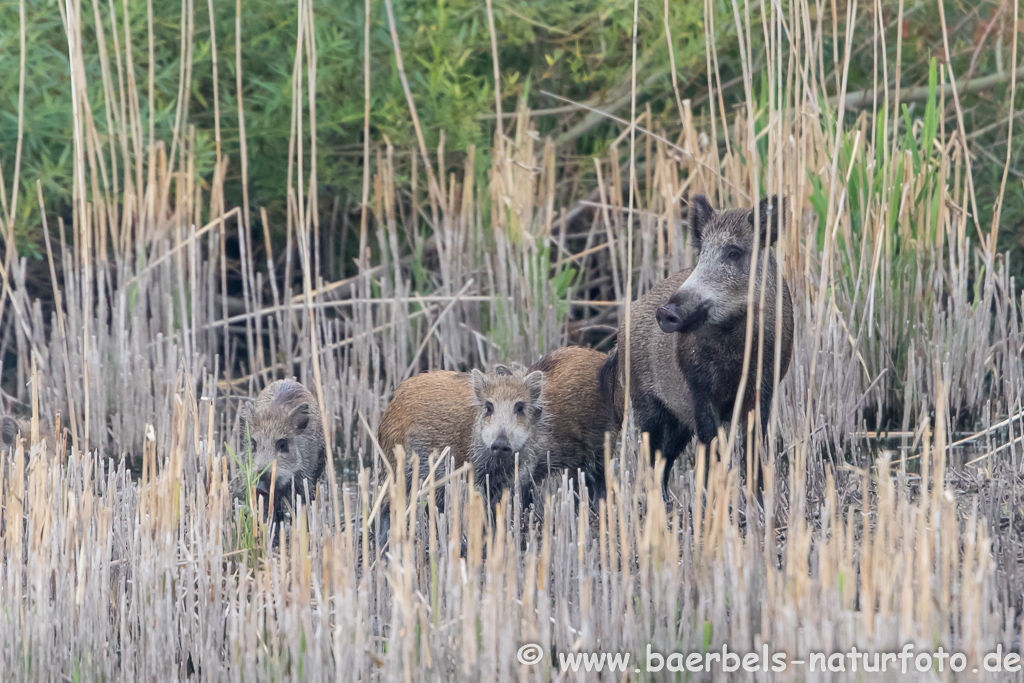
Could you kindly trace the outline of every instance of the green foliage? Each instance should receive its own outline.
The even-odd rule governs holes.
[[[239,458],[228,443],[225,447],[239,469],[244,486],[244,492],[241,509],[233,519],[233,535],[231,546],[234,551],[240,550],[252,553],[265,549],[268,539],[269,527],[262,524],[262,520],[258,519],[259,511],[254,493],[256,485],[269,466],[258,472],[254,466],[251,441],[248,424],[246,424],[246,458]],[[261,539],[258,530],[264,531]]]
[[[568,312],[568,302],[573,288],[577,283],[577,276],[581,273],[575,268],[564,264],[553,269],[551,277],[552,300],[557,312],[556,317],[561,320],[565,318]],[[542,258],[548,258],[547,249],[545,249]]]
[[[937,62],[933,59],[929,65],[928,92],[921,116],[914,116],[911,107],[902,106],[903,133],[892,146],[887,137],[892,133],[892,119],[882,107],[866,132],[859,125],[846,128],[841,139],[837,173],[850,176],[844,196],[834,208],[849,227],[836,235],[836,287],[850,293],[857,292],[855,319],[866,321],[876,329],[858,331],[862,338],[873,335],[884,348],[882,355],[865,354],[868,374],[874,377],[889,369],[898,378],[906,377],[914,350],[912,344],[919,334],[888,302],[908,300],[912,291],[921,317],[915,324],[929,327],[936,291],[920,285],[921,263],[944,255],[935,248],[946,235],[940,235],[939,208],[948,180],[942,177],[942,169],[950,165],[938,150],[949,142],[949,128],[941,139]],[[809,201],[818,219],[817,247],[823,250],[837,219],[828,215],[830,187],[828,177],[808,168],[812,190]],[[876,252],[891,260],[885,283],[874,280],[872,269]],[[886,212],[885,228],[878,228],[877,218],[883,207]],[[905,164],[912,166],[910,179],[904,177]],[[903,391],[892,383],[887,390],[895,392]],[[893,395],[892,405],[898,404],[899,398]]]
[[[544,88],[575,99],[620,97],[629,84],[631,3],[627,0],[569,2],[497,0],[494,4],[505,111],[511,111],[532,80],[531,107],[554,105],[537,91]],[[434,147],[443,132],[448,150],[457,154],[476,144],[481,154],[479,168],[485,169],[494,128],[494,99],[491,48],[484,3],[476,0],[395,1],[394,8],[407,74],[429,147]],[[291,80],[297,29],[295,3],[282,0],[249,0],[243,5],[241,62],[252,205],[267,207],[272,218],[283,216],[292,103]],[[66,36],[55,6],[43,0],[26,0],[27,36],[24,140],[19,229],[36,222],[35,181],[40,180],[51,214],[69,216],[73,173],[72,113]],[[325,195],[358,194],[362,176],[363,76],[363,2],[314,3],[317,61],[318,181]],[[127,0],[128,20],[144,137],[152,115],[156,141],[172,139],[180,75],[181,3],[153,0],[154,92],[152,112],[148,100],[148,39],[145,0]],[[372,3],[370,49],[371,135],[376,143],[388,138],[401,150],[415,144],[409,108],[401,85],[383,2]],[[206,3],[195,3],[191,86],[188,91],[187,123],[196,126],[197,181],[210,181],[215,158],[211,35]],[[214,3],[223,152],[231,158],[226,184],[228,206],[241,204],[237,111],[234,3]],[[0,82],[0,159],[9,191],[17,140],[19,27],[17,0],[0,0],[0,53],[8,57]],[[641,14],[642,55],[646,70],[657,75],[640,97],[663,96],[670,89],[661,0],[645,0]],[[702,9],[693,3],[672,3],[670,19],[676,40],[677,65],[686,82],[703,69]],[[106,144],[110,145],[97,45],[97,30],[90,7],[83,7],[84,50],[93,116]],[[99,9],[116,99],[118,95],[114,37],[125,47],[124,4],[117,2]],[[598,149],[607,125],[580,142],[581,148]],[[540,126],[547,133],[578,114],[545,119]],[[652,102],[659,111],[666,105],[662,97]]]
[[[493,0],[504,111],[509,112],[522,97],[534,110],[562,106],[540,93],[545,90],[621,113],[628,106],[632,20],[632,0]],[[444,133],[446,150],[457,157],[476,145],[478,182],[486,179],[495,124],[492,53],[483,0],[394,0],[395,17],[409,82],[428,147],[434,148]],[[16,228],[21,252],[42,260],[35,194],[38,179],[51,215],[70,217],[73,147],[67,40],[59,13],[51,1],[26,0],[27,39],[24,138]],[[297,30],[295,3],[291,0],[246,0],[241,18],[241,62],[252,205],[267,208],[274,229],[283,229],[292,95],[291,82]],[[363,1],[314,2],[317,59],[318,183],[324,196],[359,196],[362,179],[363,75]],[[114,35],[123,49],[129,32],[144,136],[152,117],[155,139],[166,142],[172,138],[181,69],[181,2],[153,0],[153,111],[148,100],[148,37],[145,0],[127,0],[98,7],[117,100],[118,81]],[[409,107],[400,81],[383,1],[372,0],[370,35],[371,137],[376,144],[388,138],[399,150],[415,145]],[[1001,183],[1007,125],[996,125],[1009,114],[1008,82],[981,93],[965,94],[962,100],[966,130],[984,130],[972,142],[979,221],[987,232]],[[891,84],[896,58],[896,33],[902,32],[902,86],[937,85],[936,51],[943,43],[936,3],[915,0],[906,3],[903,27],[897,26],[896,8],[883,6],[881,22],[886,28],[885,54]],[[680,125],[672,92],[663,0],[642,0],[639,13],[638,102],[641,111],[649,104],[657,124],[671,131]],[[1000,4],[995,0],[976,3],[945,3],[953,70],[959,79],[995,72],[998,59],[1007,60],[1009,35],[1004,21],[983,42],[976,28],[987,24]],[[215,159],[211,31],[206,2],[194,3],[192,78],[187,95],[187,123],[195,126],[196,180],[209,183]],[[235,6],[231,3],[213,3],[218,52],[220,117],[223,151],[230,159],[225,189],[228,207],[241,204],[235,49]],[[18,125],[19,1],[0,0],[0,53],[7,57],[0,81],[0,161],[7,193],[12,182]],[[703,3],[669,2],[668,17],[682,97],[692,97],[699,114],[707,85]],[[561,173],[589,172],[589,164],[575,164],[574,155],[599,155],[622,129],[607,120],[577,130],[584,113],[563,110],[537,117],[538,132],[560,138]],[[936,150],[926,146],[941,126],[955,126],[947,97],[945,112],[929,97],[920,133],[912,130],[921,105],[912,101],[902,111],[904,143],[917,165]],[[111,145],[97,47],[98,33],[91,4],[82,13],[89,99],[108,158]],[[876,86],[875,60],[884,56],[873,48],[873,7],[859,7],[848,89],[869,89]],[[716,33],[713,38],[723,83],[741,74],[732,4],[712,2]],[[1012,161],[999,246],[1022,251],[1011,226],[1024,225],[1024,187]],[[842,56],[845,45],[842,17],[836,34],[824,23],[822,54]],[[761,34],[751,35],[754,74],[764,69]],[[727,113],[743,96],[740,86],[723,92]],[[833,91],[838,80],[829,60],[821,80]],[[856,182],[866,191],[873,175],[866,168]],[[766,116],[766,90],[759,93],[759,116]],[[1013,159],[1018,158],[1024,135],[1014,136]],[[876,146],[892,132],[876,128]],[[1002,57],[997,57],[996,38],[1002,30]],[[566,182],[567,193],[587,184]],[[1024,93],[1018,93],[1016,108],[1024,107]]]

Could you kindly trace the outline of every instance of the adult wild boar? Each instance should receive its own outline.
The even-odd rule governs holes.
[[[780,379],[786,375],[792,355],[793,331],[792,305],[788,286],[782,281],[782,311],[776,311],[778,268],[773,254],[768,250],[777,239],[784,208],[775,196],[762,201],[757,213],[750,209],[715,211],[703,195],[694,196],[690,206],[691,239],[700,253],[695,267],[666,278],[631,305],[630,348],[630,398],[639,428],[650,435],[651,450],[660,450],[666,461],[662,493],[666,493],[670,468],[694,435],[707,446],[716,435],[719,424],[730,421],[742,374],[748,312],[748,287],[751,268],[756,268],[753,302],[753,341],[741,415],[755,408],[760,398],[761,432],[766,433],[773,395],[776,329],[781,336]],[[602,371],[602,388],[611,405],[620,405],[625,371],[621,348],[615,349]],[[759,336],[763,334],[762,381],[756,382]],[[619,347],[625,342],[625,318],[619,326]],[[755,239],[761,240],[756,265],[753,261]]]

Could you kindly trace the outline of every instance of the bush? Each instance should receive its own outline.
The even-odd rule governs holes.
[[[599,155],[621,127],[594,116],[585,126],[585,114],[542,94],[545,90],[608,110],[628,111],[631,52],[631,0],[495,0],[493,9],[497,35],[504,111],[508,113],[522,100],[541,113],[539,132],[558,136],[562,175],[589,174],[590,162],[577,163],[575,155]],[[480,0],[394,1],[394,12],[410,85],[430,150],[445,136],[445,149],[455,157],[474,147],[482,157],[477,168],[485,168],[494,131],[493,69],[485,3]],[[16,226],[20,251],[41,255],[34,184],[41,182],[50,213],[70,217],[73,146],[67,43],[61,19],[49,2],[25,0],[27,41],[23,152]],[[243,83],[252,206],[266,207],[276,229],[283,225],[291,107],[291,79],[297,28],[295,3],[281,0],[246,0],[241,18]],[[318,66],[319,187],[325,197],[359,198],[362,179],[363,75],[363,2],[347,0],[314,4]],[[384,2],[371,4],[371,134],[374,145],[388,140],[401,152],[415,147],[411,119],[395,62]],[[1000,4],[991,0],[973,7],[947,7],[954,71],[962,78],[1008,68],[1011,21],[998,21]],[[680,127],[671,82],[663,0],[640,2],[638,81],[640,112],[649,105],[658,125],[672,132]],[[153,0],[153,124],[156,140],[169,140],[174,125],[181,64],[182,3]],[[186,121],[195,126],[196,180],[212,177],[215,150],[211,38],[207,3],[194,3],[193,63]],[[219,75],[222,148],[230,160],[226,182],[227,206],[240,205],[241,191],[235,77],[235,12],[233,3],[214,3]],[[668,17],[681,96],[693,98],[699,114],[707,87],[703,3],[669,2]],[[143,127],[149,123],[147,2],[131,0],[99,6],[103,34],[112,55],[115,40],[125,43],[124,8],[127,4]],[[942,42],[938,13],[933,3],[907,2],[903,26],[902,79],[905,87],[927,83],[928,61]],[[9,66],[0,75],[0,160],[8,193],[12,182],[18,125],[18,30],[0,31],[0,50]],[[1006,130],[1005,121],[972,141],[979,154],[975,164],[977,197],[986,230],[1001,176]],[[732,3],[713,2],[718,58],[727,110],[743,96]],[[99,130],[108,130],[92,4],[82,6],[90,100]],[[976,130],[1006,118],[1008,82],[964,96],[965,119]],[[860,7],[849,90],[872,88],[872,7]],[[1011,226],[1024,221],[1024,191],[1013,181],[1001,224]],[[897,8],[883,9],[890,72],[896,61]],[[19,5],[13,0],[0,1],[0,25],[18,27]],[[822,27],[823,55],[843,50],[842,25],[835,41],[828,21]],[[825,62],[822,78],[834,90],[833,66]],[[760,55],[763,36],[754,35],[752,54]],[[1019,248],[1011,234],[1003,236],[1002,246]],[[911,102],[909,115],[920,118],[921,107]],[[323,201],[322,210],[331,211],[332,201]],[[118,73],[110,74],[117,94]]]

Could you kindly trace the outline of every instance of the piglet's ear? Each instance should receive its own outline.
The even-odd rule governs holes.
[[[0,436],[2,436],[2,442],[5,446],[13,448],[16,444],[17,435],[19,430],[19,427],[15,419],[9,416],[4,416],[0,422]]]
[[[689,205],[689,220],[691,228],[691,242],[695,249],[700,250],[702,243],[704,231],[713,219],[715,215],[715,211],[703,194],[697,194],[691,198]]]
[[[470,385],[473,390],[475,399],[479,405],[483,405],[485,401],[485,392],[486,376],[478,369],[474,368],[470,375]]]
[[[757,214],[751,209],[748,220],[753,227],[757,221],[757,231],[762,245],[768,247],[774,244],[778,238],[781,224],[785,210],[785,202],[776,195],[772,195],[761,200]]]
[[[241,422],[252,422],[254,414],[254,401],[250,399],[244,399],[239,407],[238,416]]]
[[[302,403],[294,409],[291,415],[291,422],[293,427],[297,432],[301,433],[305,431],[309,424],[310,418],[310,407],[308,403]]]
[[[543,400],[544,375],[542,371],[537,370],[526,375],[524,381],[530,393],[530,398],[531,402],[535,407],[540,405]]]

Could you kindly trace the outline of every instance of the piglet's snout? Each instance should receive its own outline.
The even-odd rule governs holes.
[[[269,498],[271,489],[270,488],[271,478],[269,473],[265,473],[260,478],[256,485],[256,495]]]
[[[498,457],[507,457],[511,455],[512,451],[510,443],[506,434],[503,431],[495,440],[492,444],[490,449],[493,456]]]

